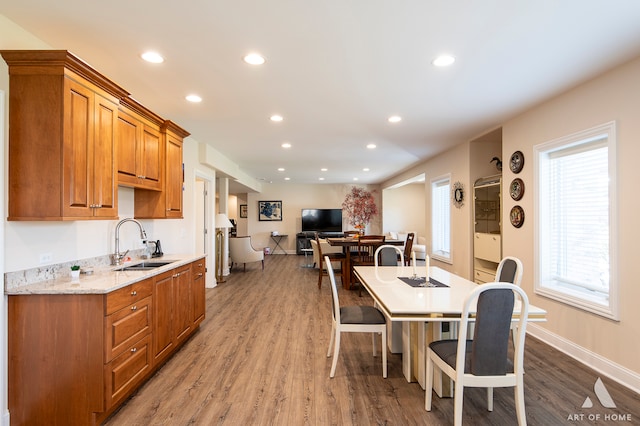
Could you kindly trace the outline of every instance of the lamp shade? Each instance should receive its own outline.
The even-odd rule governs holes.
[[[221,213],[218,213],[215,218],[215,228],[232,228],[233,226],[225,214]]]

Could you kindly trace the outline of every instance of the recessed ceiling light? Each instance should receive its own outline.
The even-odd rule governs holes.
[[[284,143],[282,143],[281,147],[286,149],[291,148],[292,145],[290,143],[286,142]]]
[[[290,179],[290,177],[285,177],[284,179],[285,181],[289,181]]]
[[[370,171],[370,169],[368,168],[363,168],[363,171],[366,172]]]
[[[142,59],[148,62],[153,63],[160,63],[164,62],[164,59],[159,53],[151,51],[149,51],[141,54]]]
[[[442,55],[437,57],[437,58],[432,61],[433,65],[440,67],[444,67],[452,65],[455,61],[454,57],[450,55]]]
[[[243,58],[246,63],[253,65],[261,65],[265,63],[265,58],[261,55],[257,53],[250,53]]]
[[[194,94],[190,94],[185,97],[186,100],[190,102],[197,103],[198,103],[202,101],[202,98],[199,96]]]
[[[281,172],[285,171],[285,169],[281,167],[277,169],[279,170],[277,171]]]
[[[375,149],[376,147],[376,145],[372,143],[368,144],[366,147],[369,149]]]
[[[319,179],[320,181],[324,181],[326,179],[324,177],[320,177]]]
[[[399,116],[395,115],[389,117],[388,120],[391,123],[397,123],[401,121],[403,119]]]
[[[320,170],[323,172],[325,172],[329,169],[325,168],[322,168]]]
[[[270,118],[270,120],[275,122],[279,122],[283,121],[283,117],[279,115],[272,115]]]
[[[354,181],[358,181],[360,179],[356,177],[353,178]]]

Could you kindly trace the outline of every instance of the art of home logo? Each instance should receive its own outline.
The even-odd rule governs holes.
[[[608,411],[604,413],[593,412],[589,409],[594,409],[594,403],[588,394],[581,407],[590,411],[586,413],[573,413],[569,414],[567,420],[572,421],[600,421],[623,422],[631,422],[632,420],[631,414]],[[594,384],[594,392],[601,407],[612,410],[616,408],[616,405],[601,379],[599,377]]]

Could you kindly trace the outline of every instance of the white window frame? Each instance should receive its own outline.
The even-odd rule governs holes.
[[[534,146],[535,213],[534,218],[535,233],[534,240],[535,259],[534,264],[534,289],[535,293],[610,319],[619,320],[619,286],[617,268],[617,200],[616,133],[615,122],[609,122],[596,127]],[[544,257],[549,251],[545,231],[547,227],[547,203],[545,191],[543,187],[543,169],[550,153],[556,153],[568,149],[578,152],[581,148],[590,149],[599,141],[601,146],[606,146],[608,151],[608,191],[609,251],[608,255],[609,283],[608,293],[591,291],[581,286],[573,286],[554,279],[550,273],[551,269],[545,265],[549,257]]]
[[[451,264],[453,263],[453,257],[451,245],[451,204],[450,200],[451,180],[451,174],[448,174],[431,179],[431,226],[432,230],[431,253],[431,257],[438,260]],[[441,215],[438,211],[440,207],[440,201],[444,202],[448,210],[448,229],[442,230],[438,228],[442,225],[439,221]],[[446,196],[443,200],[437,198],[435,189],[443,185],[447,186]],[[448,250],[443,250],[441,247],[443,243],[437,240],[441,234],[447,234],[442,236],[448,241]]]

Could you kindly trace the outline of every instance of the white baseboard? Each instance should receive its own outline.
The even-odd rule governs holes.
[[[10,426],[10,415],[8,411],[5,411],[0,418],[0,426]]]
[[[527,323],[527,333],[582,363],[595,370],[607,377],[627,387],[637,393],[640,393],[640,376],[639,374],[613,362],[612,361],[597,354],[547,330],[533,323]]]

